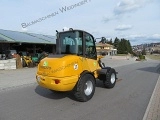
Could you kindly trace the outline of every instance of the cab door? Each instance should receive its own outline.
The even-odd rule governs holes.
[[[93,37],[93,36],[88,33],[84,33],[84,46],[85,50],[84,48],[85,54],[85,58],[89,68],[91,72],[94,72],[98,67],[97,58],[97,54],[96,50],[95,41]]]

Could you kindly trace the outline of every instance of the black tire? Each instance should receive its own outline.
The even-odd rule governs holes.
[[[24,67],[28,66],[27,65],[24,59],[22,59],[22,66]]]
[[[29,62],[31,63],[28,63],[28,67],[30,68],[34,67],[34,66],[33,62]]]
[[[86,74],[82,76],[79,80],[79,81],[75,87],[73,91],[74,95],[77,100],[81,102],[85,102],[89,100],[93,97],[95,90],[95,78],[90,74]]]
[[[113,88],[115,86],[117,77],[116,78],[116,73],[114,69],[112,67],[110,70],[106,75],[106,79],[107,80],[103,81],[105,87],[108,88]]]

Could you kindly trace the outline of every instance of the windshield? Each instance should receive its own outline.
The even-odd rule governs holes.
[[[82,53],[82,32],[76,31],[70,31],[68,32],[60,33],[61,48],[61,54],[77,54],[81,55]]]

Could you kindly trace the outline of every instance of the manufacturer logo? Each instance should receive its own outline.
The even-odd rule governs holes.
[[[74,64],[74,69],[77,70],[78,68],[78,64]]]
[[[48,62],[46,61],[44,61],[43,66],[46,66],[44,67],[48,66]]]

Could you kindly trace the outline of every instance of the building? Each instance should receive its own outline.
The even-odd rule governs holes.
[[[14,49],[18,51],[16,52],[22,51],[26,51],[30,52],[35,53],[39,51],[45,51],[50,53],[54,53],[56,49],[56,40],[55,36],[46,35],[31,33],[22,32],[6,30],[0,29],[0,54],[7,50],[11,50]]]
[[[111,55],[112,56],[117,54],[117,49],[114,49],[113,45],[112,45],[105,43],[96,43],[96,46],[97,54],[102,55],[106,55],[110,56]]]
[[[141,54],[144,49],[146,53],[159,53],[160,55],[160,42],[158,43],[151,43],[138,45],[132,46],[133,52],[136,53]]]

